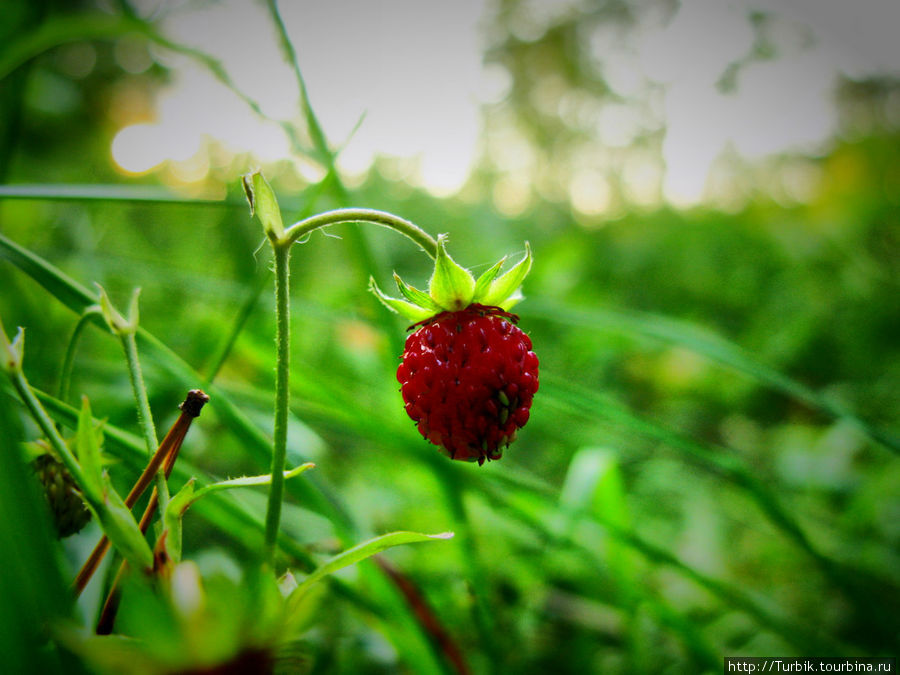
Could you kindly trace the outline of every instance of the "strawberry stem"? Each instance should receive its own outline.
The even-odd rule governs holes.
[[[275,271],[276,319],[276,359],[275,408],[271,472],[272,478],[269,494],[266,517],[265,540],[266,556],[274,570],[277,538],[283,497],[289,403],[290,339],[289,266],[291,240],[283,239],[279,244],[273,244]]]
[[[390,213],[371,209],[353,208],[345,208],[330,211],[307,218],[292,225],[286,229],[281,239],[282,244],[288,246],[314,230],[337,224],[355,222],[365,222],[390,228],[409,238],[421,247],[431,258],[435,258],[437,251],[437,242],[432,236],[413,223]]]

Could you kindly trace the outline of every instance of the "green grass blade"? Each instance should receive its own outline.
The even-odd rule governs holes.
[[[69,614],[71,607],[70,595],[63,579],[59,545],[55,545],[55,535],[52,531],[47,507],[37,489],[29,467],[24,463],[19,445],[23,438],[23,429],[14,415],[15,407],[3,401],[0,405],[0,525],[0,550],[5,552],[0,584],[0,652],[3,656],[3,671],[12,673],[25,672],[58,673],[65,672],[54,651],[45,649],[46,639],[44,628],[49,621],[62,618]]]
[[[885,430],[879,429],[861,419],[845,407],[801,383],[758,361],[737,345],[709,331],[687,323],[662,316],[646,313],[594,309],[588,310],[543,304],[539,301],[530,301],[528,311],[529,315],[557,323],[597,330],[634,334],[683,347],[743,374],[833,417],[848,420],[873,440],[900,454],[900,438]]]
[[[7,259],[40,284],[53,296],[74,312],[80,314],[88,307],[97,302],[97,297],[48,262],[0,234],[0,256]],[[261,467],[268,467],[271,450],[271,443],[267,436],[246,417],[218,387],[211,387],[209,393],[214,401],[214,408],[222,421],[234,432]],[[336,498],[326,494],[311,481],[295,481],[290,483],[289,492],[307,506],[330,519],[346,542],[357,536],[357,530],[348,513],[340,507]],[[207,380],[147,330],[139,328],[137,336],[155,362],[187,389]],[[97,325],[104,326],[101,320]]]
[[[217,199],[207,199],[183,196],[164,187],[144,185],[85,184],[13,184],[0,186],[0,199],[84,202],[123,202],[145,204],[175,204],[213,206],[236,208],[246,208],[246,202],[235,198]]]
[[[248,553],[256,553],[261,545],[264,526],[262,514],[255,514],[226,493],[218,493],[194,505],[192,510],[220,530],[229,534],[235,542],[244,546]],[[141,438],[106,422],[103,427],[107,450],[114,456],[126,463],[137,474],[143,469],[146,459]],[[57,422],[74,428],[77,422],[79,410],[45,393],[35,390],[35,394],[51,415]],[[317,564],[305,547],[283,532],[279,536],[279,545],[285,554],[289,555],[305,570],[314,570]],[[332,578],[331,584],[341,596],[348,598],[357,606],[378,617],[382,617],[383,610],[343,582]],[[193,465],[182,455],[173,470],[173,477],[182,483],[191,477],[203,475],[203,471]],[[94,424],[100,424],[100,420],[95,419]]]
[[[542,374],[542,397],[545,402],[595,421],[599,417],[628,429],[648,439],[662,443],[676,450],[695,465],[723,477],[746,492],[774,525],[809,554],[829,573],[834,569],[833,564],[816,549],[798,522],[782,505],[780,499],[727,449],[712,447],[685,437],[656,423],[637,415],[621,404],[608,397],[547,374]]]
[[[22,35],[7,44],[0,54],[0,81],[17,68],[36,56],[50,49],[64,44],[86,40],[115,38],[135,32],[141,28],[139,24],[130,19],[98,12],[93,12],[54,18],[45,21],[35,29]]]
[[[9,261],[35,280],[59,301],[71,310],[80,315],[84,312],[86,308],[97,303],[98,299],[95,294],[66,275],[60,270],[43,259],[0,234],[0,257]]]
[[[404,531],[399,531],[376,537],[351,548],[335,556],[308,575],[293,591],[288,599],[288,615],[290,616],[292,606],[296,605],[311,586],[324,578],[346,567],[361,561],[391,547],[412,543],[446,540],[453,537],[452,531],[433,535]]]
[[[644,539],[632,530],[620,527],[595,516],[591,519],[582,518],[578,524],[588,530],[593,530],[594,538],[602,539],[604,532],[655,565],[669,568],[712,593],[728,606],[741,611],[752,617],[761,628],[774,632],[802,651],[813,645],[820,649],[839,650],[846,654],[851,651],[834,639],[822,635],[799,622],[770,610],[746,592],[730,584],[700,572],[667,551]],[[531,527],[549,540],[564,543],[595,557],[600,554],[574,537],[556,534],[544,521],[551,521],[559,517],[558,506],[546,499],[542,500],[548,514],[547,518],[542,519],[518,507],[512,499],[509,490],[501,489],[490,481],[484,481],[482,493],[514,515],[517,519]],[[530,499],[534,499],[535,493],[529,489]]]

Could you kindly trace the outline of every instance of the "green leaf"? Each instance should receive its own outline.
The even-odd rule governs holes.
[[[445,310],[454,311],[463,309],[472,303],[475,286],[475,280],[471,273],[453,260],[446,251],[446,235],[439,235],[437,239],[437,251],[435,261],[435,267],[429,285],[429,294],[436,304]]]
[[[47,626],[56,624],[70,615],[73,603],[64,575],[68,576],[68,567],[61,559],[62,550],[51,527],[48,510],[30,468],[21,458],[17,446],[25,437],[20,417],[14,406],[5,401],[0,406],[0,512],[5,520],[0,530],[0,550],[5,551],[0,586],[0,652],[3,656],[3,673],[58,673],[64,671],[55,649],[47,649]]]
[[[169,554],[177,563],[181,558],[181,546],[182,519],[188,508],[200,499],[205,496],[218,491],[243,487],[266,485],[270,484],[273,477],[266,475],[243,477],[217,482],[203,487],[197,490],[194,489],[194,478],[190,479],[170,500],[164,516],[164,523],[169,532],[169,537],[167,541],[167,549]],[[305,463],[284,473],[285,481],[296,477],[315,466],[313,463]]]
[[[184,505],[182,509],[182,513],[195,502],[201,498],[211,493],[223,490],[244,487],[268,485],[272,482],[272,477],[270,473],[266,475],[252,476],[248,476],[217,482],[203,487],[196,491],[193,495]],[[298,476],[316,465],[312,463],[305,463],[293,469],[284,472],[284,478],[287,480]]]
[[[378,299],[384,305],[389,309],[414,322],[424,321],[434,315],[434,311],[425,309],[409,302],[401,299],[391,297],[384,294],[377,285],[373,278],[370,276],[369,289]]]
[[[405,297],[412,303],[425,309],[440,313],[441,309],[428,294],[407,284],[394,272],[394,279],[401,293]]]
[[[83,479],[80,484],[87,504],[96,517],[104,532],[112,543],[132,565],[139,569],[152,566],[152,553],[133,515],[112,485],[108,477],[102,474],[102,459],[100,453],[100,442],[94,428],[90,407],[87,397],[83,397],[82,409],[79,415],[76,439],[77,452],[83,475]]]
[[[133,515],[112,485],[108,477],[104,477],[104,493],[102,502],[98,504],[87,502],[89,506],[100,523],[103,530],[110,541],[136,570],[151,568],[153,564],[153,556],[150,548]]]
[[[85,497],[88,501],[98,503],[103,501],[102,459],[100,452],[100,445],[94,429],[92,414],[88,398],[83,395],[81,411],[79,415],[76,436],[76,448],[78,459],[82,469],[84,478],[84,485],[80,486],[84,492]]]
[[[480,297],[475,297],[475,302],[486,305],[507,308],[507,301],[513,299],[513,304],[518,301],[515,294],[532,267],[532,255],[529,243],[525,242],[526,253],[522,260],[500,277],[492,281],[485,293]]]
[[[0,234],[0,258],[4,258],[16,266],[42,286],[54,297],[77,314],[81,314],[86,308],[96,303],[97,299],[93,294],[81,285],[73,280],[47,261]]]
[[[251,216],[256,215],[262,224],[267,237],[271,240],[280,240],[284,234],[284,228],[280,209],[274,191],[259,170],[246,174],[242,178],[242,183],[250,206]]]
[[[287,614],[289,622],[302,605],[302,599],[307,590],[324,577],[365,559],[388,548],[404,544],[449,539],[454,536],[452,532],[447,532],[433,535],[404,531],[399,531],[377,537],[358,545],[335,556],[307,576],[288,597],[288,605]]]
[[[577,451],[570,462],[559,500],[565,512],[570,516],[570,529],[578,516],[588,516],[627,530],[631,528],[631,520],[616,454],[608,448],[586,447]],[[634,578],[635,565],[630,552],[616,539],[607,544],[606,554],[610,570],[617,576],[622,592],[630,591]]]
[[[473,302],[480,302],[480,298],[486,293],[491,283],[496,277],[507,258],[505,256],[487,270],[477,279],[473,295]]]

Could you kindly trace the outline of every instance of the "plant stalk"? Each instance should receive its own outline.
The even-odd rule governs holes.
[[[199,390],[191,390],[183,403],[179,406],[181,413],[159,446],[156,452],[124,500],[126,506],[131,509],[149,485],[161,466],[166,478],[170,476],[178,453],[191,424],[209,398],[205,393]],[[104,534],[82,567],[73,583],[73,589],[76,596],[80,595],[101,563],[111,543]],[[154,513],[158,499],[158,491],[154,491],[141,522],[141,531],[146,531],[143,520]]]
[[[365,222],[390,228],[407,237],[420,246],[430,257],[434,258],[437,250],[437,244],[433,237],[413,223],[390,213],[378,210],[357,208],[346,208],[329,211],[307,218],[292,225],[286,229],[280,245],[290,245],[314,230],[341,223],[360,222]]]
[[[159,446],[157,435],[151,411],[138,355],[135,335],[134,331],[125,331],[120,335],[127,362],[129,375],[136,404],[139,423],[149,457],[153,456]],[[161,469],[156,472],[157,491],[159,495],[159,501],[164,510],[168,503],[169,496],[165,474]]]
[[[61,369],[57,398],[63,401],[68,400],[71,385],[71,381],[74,364],[74,357],[78,347],[83,330],[90,321],[94,320],[98,313],[94,309],[89,309],[82,313],[75,326],[68,344]]]
[[[276,316],[276,382],[272,461],[271,468],[272,482],[270,488],[266,517],[265,538],[266,557],[274,569],[275,555],[284,489],[284,470],[286,462],[287,431],[289,406],[290,337],[289,274],[290,242],[273,242],[275,274]]]
[[[22,371],[20,369],[10,373],[11,381],[19,396],[28,409],[31,415],[67,468],[76,484],[83,490],[86,480],[80,465],[62,438],[57,428],[32,391]]]

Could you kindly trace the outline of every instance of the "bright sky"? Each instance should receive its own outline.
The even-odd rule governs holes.
[[[756,158],[790,149],[816,151],[835,129],[836,119],[831,99],[835,73],[900,72],[900,42],[892,34],[900,22],[900,0],[747,0],[685,0],[671,24],[646,26],[631,55],[611,54],[623,87],[642,76],[666,84],[663,195],[676,204],[692,204],[702,199],[712,163],[729,144],[743,156]],[[313,104],[331,142],[339,146],[350,138],[340,157],[340,168],[351,176],[364,174],[376,155],[405,158],[410,169],[404,178],[439,195],[450,195],[463,185],[480,149],[480,104],[501,99],[508,83],[502,72],[482,66],[483,37],[478,28],[487,7],[481,0],[333,0],[329,2],[281,2],[284,19],[296,47]],[[138,174],[171,159],[184,183],[204,177],[209,165],[202,146],[208,138],[218,139],[232,154],[251,152],[260,163],[286,158],[292,153],[281,129],[257,118],[235,96],[193,63],[170,55],[176,78],[158,95],[155,123],[124,127],[113,141],[112,155],[122,168]],[[196,12],[179,11],[164,27],[167,34],[219,57],[239,87],[261,103],[264,112],[278,119],[297,119],[297,92],[291,73],[281,59],[269,17],[261,3],[229,0],[218,4],[199,3]],[[796,25],[811,24],[816,38],[813,48],[789,50],[774,61],[754,63],[742,71],[736,94],[722,94],[713,87],[726,64],[748,53],[753,37],[746,16],[748,7],[770,10],[787,18],[780,31],[801,31]],[[617,143],[616,130],[634,123],[610,109],[599,135],[605,142]],[[298,170],[310,180],[317,176],[309,164],[298,160]],[[535,7],[550,6],[549,0],[533,0]],[[363,123],[351,138],[351,132],[364,115]],[[645,175],[635,170],[635,184]]]

